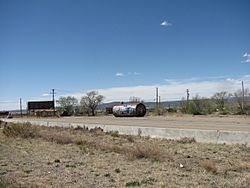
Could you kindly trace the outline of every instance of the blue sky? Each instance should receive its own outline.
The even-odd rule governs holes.
[[[244,80],[246,87],[250,87],[250,1],[246,0],[146,0],[76,0],[72,1],[68,0],[0,0],[0,110],[18,108],[18,101],[20,97],[25,101],[32,100],[46,100],[51,98],[48,94],[52,88],[56,88],[57,96],[72,95],[80,98],[86,91],[97,90],[106,97],[106,101],[121,100],[127,100],[131,96],[140,97],[147,101],[154,101],[155,87],[159,87],[163,100],[179,100],[187,88],[192,88],[191,93],[210,97],[214,92],[226,90],[232,92],[240,88],[240,81]]]

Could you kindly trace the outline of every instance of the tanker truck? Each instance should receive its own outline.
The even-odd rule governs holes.
[[[132,104],[127,104],[115,105],[113,108],[113,115],[116,117],[141,117],[145,116],[146,112],[146,106],[142,103],[134,103]]]

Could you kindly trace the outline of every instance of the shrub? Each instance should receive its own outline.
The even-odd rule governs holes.
[[[117,131],[111,131],[107,133],[113,137],[119,137],[119,132]]]
[[[34,126],[29,123],[15,123],[17,124],[11,123],[9,123],[4,127],[3,132],[4,134],[9,137],[14,137],[29,138],[33,138],[37,136],[38,134],[38,132],[37,127]]]
[[[78,126],[74,128],[74,130],[79,131],[88,131],[89,130],[88,127],[82,126],[84,127]]]
[[[215,110],[214,105],[212,101],[212,100],[200,97],[201,96],[197,95],[191,99],[188,104],[183,98],[181,103],[182,109],[180,110],[184,113],[186,113],[196,115],[203,115],[210,114]]]
[[[147,185],[153,185],[155,181],[156,182],[158,181],[154,178],[150,177],[141,181],[141,184],[147,184],[145,185],[149,184]]]
[[[154,108],[153,113],[153,115],[158,116],[164,115],[166,112],[165,108],[163,107],[165,106],[159,105],[158,106]]]
[[[116,173],[120,173],[122,171],[118,168],[116,169],[115,170]]]
[[[196,141],[194,137],[184,137],[179,139],[176,141],[179,143],[185,144],[188,143],[195,143]]]
[[[171,108],[169,108],[168,107],[167,112],[172,113],[177,113],[178,109],[175,107]]]
[[[80,144],[81,140],[80,139],[71,133],[75,133],[68,128],[52,127],[43,127],[43,128],[39,130],[38,134],[41,139],[42,137],[42,139],[50,142],[54,142],[58,144],[76,144],[79,142]]]
[[[126,183],[126,187],[130,187],[141,186],[141,183],[138,181],[131,181]]]
[[[60,160],[59,159],[55,159],[54,162],[55,163],[60,163]]]
[[[69,144],[74,143],[74,141],[72,137],[66,134],[67,135],[63,134],[55,134],[54,139],[53,140],[58,144]]]
[[[5,180],[1,180],[0,178],[0,188],[12,188],[16,187],[13,183]]]
[[[126,138],[129,142],[135,142],[134,137],[130,135],[127,135]]]

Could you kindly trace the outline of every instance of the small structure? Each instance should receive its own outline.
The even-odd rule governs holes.
[[[43,117],[54,116],[55,114],[55,108],[54,101],[31,101],[27,103],[27,108],[29,109],[27,109],[29,114],[32,114],[38,117]]]
[[[127,104],[117,105],[113,107],[113,115],[116,117],[141,117],[145,116],[146,112],[146,106],[142,103],[135,103],[133,104]]]

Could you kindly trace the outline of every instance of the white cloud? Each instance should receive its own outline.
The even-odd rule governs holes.
[[[155,95],[155,88],[158,87],[160,96],[162,100],[167,101],[179,100],[183,97],[185,97],[185,92],[188,88],[192,97],[198,94],[203,97],[211,97],[214,93],[222,91],[234,92],[241,88],[241,79],[232,79],[230,80],[226,79],[221,80],[205,81],[198,82],[194,81],[183,83],[169,84],[153,85],[143,86],[125,87],[113,88],[101,89],[97,89],[99,93],[105,96],[105,102],[118,101],[127,101],[130,96],[135,96],[143,99],[146,101],[154,101]],[[245,82],[245,87],[250,87],[250,77],[249,80]]]
[[[195,82],[209,81],[216,80],[226,79],[228,77],[224,76],[213,76],[209,77],[194,77],[183,79],[168,79],[170,78],[164,79],[167,84],[172,84],[170,85],[174,84],[176,85],[177,84],[181,84]]]
[[[250,53],[246,53],[242,56],[245,58],[244,62],[246,63],[250,63]]]
[[[142,75],[142,73],[136,72],[129,72],[126,74],[119,72],[114,75],[118,77],[131,76],[138,76]]]
[[[233,93],[239,89],[241,89],[241,81],[244,80],[245,88],[250,88],[250,75],[246,75],[238,78],[227,78],[223,77],[199,78],[192,78],[180,80],[171,79],[167,80],[168,82],[165,84],[146,85],[142,86],[122,87],[118,87],[98,89],[92,89],[88,91],[97,90],[101,94],[105,96],[105,102],[120,101],[127,101],[131,96],[135,96],[141,98],[147,102],[154,101],[155,97],[155,88],[158,87],[160,96],[162,101],[168,101],[179,100],[186,95],[186,89],[190,89],[190,96],[193,97],[197,94],[203,97],[211,97],[214,93],[222,91],[226,91],[232,93]],[[67,94],[75,97],[80,100],[84,93],[76,93],[74,94]]]
[[[189,89],[191,98],[198,94],[203,97],[211,97],[215,92],[225,91],[233,93],[239,89],[241,89],[241,81],[244,81],[245,88],[250,88],[250,75],[245,75],[237,78],[223,77],[225,76],[203,78],[199,78],[179,79],[166,79],[167,82],[164,84],[159,84],[139,86],[125,87],[101,88],[103,89],[94,88],[84,92],[72,93],[67,93],[62,96],[74,96],[80,101],[81,98],[86,92],[94,90],[105,96],[104,102],[121,101],[128,101],[131,96],[135,96],[140,98],[148,102],[153,102],[155,98],[155,88],[158,87],[160,96],[162,101],[169,101],[180,100],[181,98],[186,96],[186,89]],[[14,101],[16,103],[0,102],[0,110],[18,109],[19,105],[18,101]],[[58,94],[57,98],[61,97]]]
[[[167,26],[165,27],[169,26],[172,26],[172,23],[169,22],[164,20],[160,25],[163,26]]]
[[[133,75],[138,76],[142,75],[142,74],[138,72],[134,72]]]
[[[50,96],[50,94],[49,93],[45,93],[41,95],[44,97]]]
[[[119,72],[115,74],[115,76],[120,77],[126,76],[124,74],[124,73]]]

